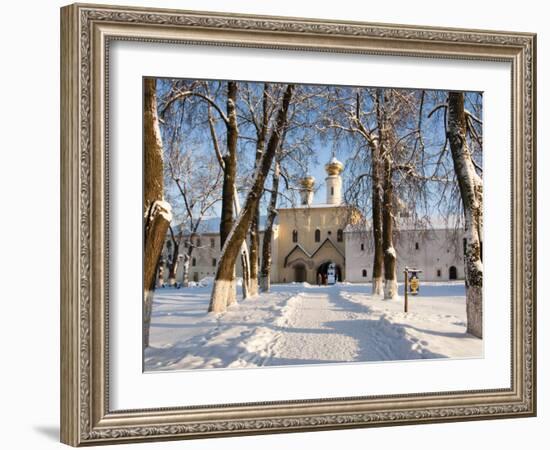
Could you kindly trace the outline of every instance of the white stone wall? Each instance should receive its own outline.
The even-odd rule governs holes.
[[[430,281],[449,281],[451,267],[455,267],[457,279],[464,279],[464,270],[462,236],[461,232],[455,233],[449,230],[439,229],[437,230],[410,230],[397,232],[394,243],[398,262],[397,275],[400,282],[403,278],[403,271],[405,266],[417,268],[423,271],[420,276],[421,280]],[[372,232],[347,231],[345,234],[346,282],[370,282],[372,278],[373,254]]]
[[[430,281],[448,281],[450,277],[450,267],[455,266],[457,274],[457,279],[464,279],[464,271],[462,237],[462,232],[453,232],[443,229],[436,230],[402,231],[396,233],[395,245],[398,261],[398,280],[402,281],[405,266],[418,268],[423,271],[421,275],[421,280]],[[372,232],[344,231],[344,242],[345,262],[342,267],[346,282],[356,283],[369,283],[372,279],[372,269],[373,255]],[[189,281],[215,275],[216,268],[212,263],[214,257],[219,262],[219,235],[215,233],[206,233],[201,236],[201,248],[195,249],[193,256],[197,265],[190,264],[189,271]],[[272,283],[282,282],[285,274],[280,261],[280,225],[275,225],[272,247]],[[181,283],[183,265],[179,262],[176,280]],[[240,259],[237,260],[237,277],[242,275]],[[260,232],[260,253],[263,241],[263,232]],[[168,282],[168,267],[165,267],[164,275]],[[162,254],[167,256],[168,250],[166,244]],[[183,254],[185,250],[182,245],[179,252]],[[305,231],[301,230],[301,238]],[[214,246],[210,243],[214,238]]]
[[[192,254],[192,259],[189,266],[189,281],[199,281],[206,277],[215,277],[216,267],[213,263],[215,258],[216,265],[219,262],[220,253],[220,238],[218,233],[204,233],[200,235],[200,248],[195,248]],[[178,265],[176,276],[176,281],[181,283],[183,279],[183,259],[181,259]],[[167,239],[162,254],[165,261],[171,252],[168,248],[169,239]],[[240,258],[237,259],[236,276],[241,278],[242,274],[242,267]],[[168,280],[168,266],[166,263],[164,271],[164,278],[167,283]],[[260,237],[260,259],[263,243],[263,232],[260,232],[259,239]],[[182,244],[179,252],[182,256],[187,250]],[[193,265],[193,258],[195,261],[195,265]]]

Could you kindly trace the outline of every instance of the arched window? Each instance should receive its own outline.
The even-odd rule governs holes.
[[[368,270],[364,269],[362,271],[362,277],[365,278],[367,277],[367,271]]]
[[[417,241],[415,244],[415,250],[419,250],[419,244]]]
[[[292,235],[292,241],[293,243],[297,243],[298,241],[298,234],[297,230],[293,230]]]
[[[316,229],[315,232],[315,242],[320,242],[321,237],[321,233],[319,229]]]
[[[364,251],[364,243],[361,243],[361,247],[360,245],[361,251]]]
[[[338,229],[337,232],[337,240],[338,242],[342,242],[343,240],[343,231],[342,229]]]

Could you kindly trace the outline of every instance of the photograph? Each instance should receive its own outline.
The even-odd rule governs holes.
[[[379,86],[350,86],[231,80],[172,78],[145,76],[142,83],[143,117],[143,366],[145,372],[203,369],[244,369],[264,367],[467,358],[483,358],[483,92]]]

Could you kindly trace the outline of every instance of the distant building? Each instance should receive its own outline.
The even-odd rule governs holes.
[[[278,214],[272,237],[272,283],[305,282],[313,284],[326,281],[326,273],[330,264],[336,264],[336,280],[357,283],[371,282],[372,276],[373,250],[372,233],[365,225],[365,221],[358,209],[342,203],[342,181],[341,174],[345,167],[334,157],[326,165],[326,203],[313,204],[314,178],[309,176],[300,181],[300,205],[278,208]],[[464,279],[462,233],[455,232],[441,224],[429,227],[410,224],[405,217],[400,217],[396,229],[394,246],[398,257],[398,279],[402,279],[404,266],[414,267],[422,270],[421,279],[432,281]],[[189,281],[195,281],[214,276],[220,255],[219,218],[205,221],[205,226],[200,234],[192,238],[196,246],[189,267]],[[171,242],[167,239],[162,263],[166,264],[171,254]],[[264,216],[260,223],[260,249],[263,243]],[[179,264],[176,279],[181,281],[183,264]],[[237,264],[237,276],[241,273],[240,260]],[[183,244],[180,253],[185,253]],[[164,270],[165,278],[168,271]]]
[[[403,222],[393,241],[397,256],[397,274],[398,280],[402,280],[405,267],[421,269],[421,279],[427,281],[443,281],[464,279],[463,239],[461,230],[454,230],[442,224],[435,224],[428,229]],[[372,231],[352,229],[349,227],[345,233],[345,250],[347,267],[346,276],[346,281],[354,283],[363,282],[368,282],[372,277],[373,258],[374,254]]]

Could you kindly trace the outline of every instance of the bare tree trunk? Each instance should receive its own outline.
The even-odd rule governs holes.
[[[264,235],[262,250],[262,262],[260,274],[260,288],[261,292],[270,292],[272,257],[272,249],[271,242],[273,234],[273,228],[275,219],[277,215],[277,211],[276,209],[278,193],[280,172],[279,162],[276,160],[274,171],[272,178],[272,189],[269,206],[268,213]]]
[[[379,148],[383,174],[382,221],[382,240],[384,264],[384,299],[392,299],[396,298],[398,294],[398,290],[396,268],[396,253],[393,243],[393,163],[390,142],[389,143],[390,132],[386,115],[386,104],[385,93],[381,89],[377,89],[376,94],[376,110],[379,134]]]
[[[240,253],[242,273],[242,298],[246,300],[249,296],[250,273],[249,256],[248,246],[245,238],[241,246],[241,253]],[[234,202],[235,214],[238,216],[240,213],[241,207],[236,187],[235,185],[234,196]]]
[[[286,124],[288,110],[293,90],[293,85],[288,85],[283,98],[282,104],[277,114],[276,125],[270,137],[265,153],[262,158],[255,176],[244,206],[224,245],[217,269],[209,307],[209,312],[221,312],[225,310],[235,296],[234,283],[231,283],[234,272],[235,262],[250,225],[251,220],[263,191],[265,179],[272,164],[275,153],[279,145],[281,135]]]
[[[482,289],[483,283],[483,265],[481,259],[481,240],[480,231],[482,226],[483,188],[482,181],[475,171],[470,151],[466,137],[467,129],[467,121],[464,106],[464,93],[450,92],[448,102],[448,133],[454,168],[458,182],[464,211],[466,244],[465,249],[465,270],[467,321],[467,332],[482,339],[483,333]]]
[[[249,295],[252,296],[257,295],[258,291],[258,278],[259,266],[258,262],[259,256],[259,208],[257,207],[255,213],[252,218],[250,229],[250,268],[249,291]]]
[[[237,82],[228,82],[227,109],[228,122],[227,129],[227,154],[223,156],[224,168],[224,175],[222,191],[222,200],[220,230],[220,246],[222,250],[234,224],[236,193],[237,148],[238,134],[237,109],[236,110],[237,94]],[[228,290],[235,291],[235,263],[231,270],[225,273]],[[236,302],[235,296],[229,299],[228,304]]]
[[[222,200],[220,230],[220,245],[222,249],[225,242],[233,226],[234,218],[234,207],[236,187],[237,146],[238,134],[237,112],[236,108],[237,94],[237,86],[236,82],[228,82],[227,116],[229,122],[227,126],[227,154],[223,157],[224,165],[224,176],[222,192]]]
[[[246,299],[251,295],[249,290],[250,286],[250,274],[249,257],[245,250],[241,246],[241,253],[242,279],[242,283],[241,287],[242,291],[242,298]],[[236,299],[233,303],[231,298],[229,298],[228,306],[236,302]]]
[[[376,296],[383,296],[383,273],[384,263],[383,240],[382,200],[383,193],[382,180],[380,174],[380,150],[378,144],[372,146],[371,154],[372,158],[372,225],[374,248],[373,268],[372,279],[372,294]]]
[[[178,267],[178,263],[180,243],[179,239],[176,239],[172,228],[170,225],[169,229],[171,237],[172,247],[172,253],[171,260],[169,264],[169,269],[168,280],[169,286],[174,286],[176,283],[176,275]]]
[[[189,268],[191,259],[191,255],[192,249],[188,249],[184,255],[182,275],[182,286],[185,287],[189,287]]]
[[[163,200],[163,165],[162,142],[158,120],[156,92],[156,79],[144,79],[144,86],[144,212],[144,266],[143,285],[144,293],[143,300],[144,304],[143,311],[143,347],[149,347],[149,332],[156,273],[165,238],[171,218],[171,209],[169,204]]]
[[[249,294],[252,296],[257,295],[258,291],[259,257],[259,237],[260,207],[259,202],[256,206],[256,210],[253,215],[250,228],[250,273]],[[257,137],[255,161],[255,168],[257,168],[265,149],[265,144],[269,123],[268,106],[269,98],[268,83],[264,83],[262,103],[262,120],[257,130]]]
[[[396,268],[397,255],[393,243],[393,189],[391,159],[387,157],[384,163],[384,176],[385,180],[384,184],[383,203],[383,238],[384,260],[384,276],[385,280],[384,291],[384,299],[395,299],[398,295],[398,290]]]

